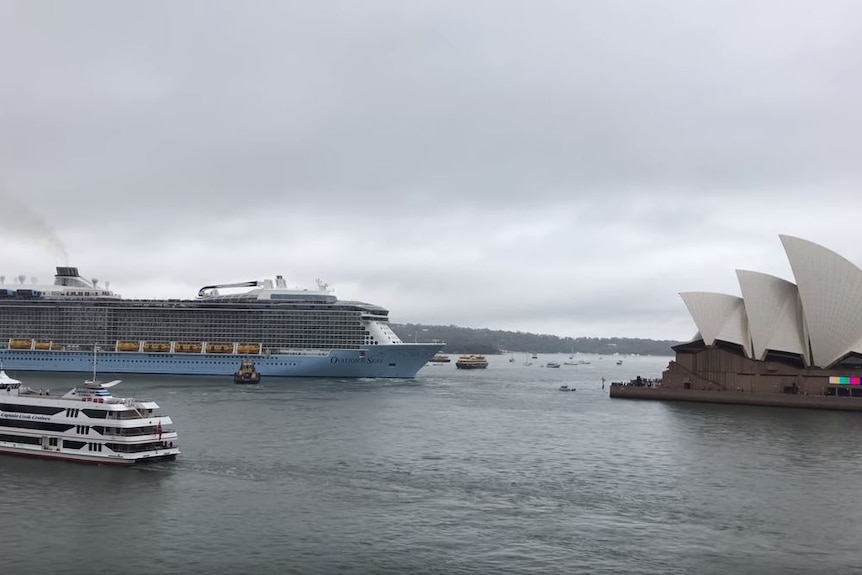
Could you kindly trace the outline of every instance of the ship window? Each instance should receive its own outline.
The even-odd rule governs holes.
[[[7,427],[21,428],[26,429],[33,429],[49,431],[62,432],[67,431],[73,427],[73,425],[45,422],[24,420],[4,419],[0,419],[0,425]]]
[[[134,444],[110,443],[105,444],[112,450],[119,453],[131,453],[147,451],[158,449],[161,447],[161,442],[148,442],[150,443]]]
[[[0,434],[0,441],[14,442],[21,443],[37,445],[41,442],[39,437],[23,436],[8,434]]]
[[[16,412],[21,413],[27,413],[47,415],[54,415],[62,412],[65,408],[57,407],[31,406],[0,403],[0,411]]]
[[[85,442],[81,441],[69,440],[63,440],[63,448],[74,449],[79,449],[85,445]]]

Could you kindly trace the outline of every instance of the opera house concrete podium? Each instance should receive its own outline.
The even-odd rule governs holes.
[[[691,341],[674,347],[676,356],[664,372],[660,387],[647,389],[634,384],[611,386],[611,397],[665,399],[862,410],[862,270],[835,252],[807,240],[780,235],[796,283],[757,271],[736,270],[741,296],[710,292],[684,292],[680,294],[699,331]]]

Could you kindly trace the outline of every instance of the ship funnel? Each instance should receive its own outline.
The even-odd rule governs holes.
[[[18,276],[18,280],[21,285],[23,285],[26,279],[26,275],[22,274]]]
[[[92,283],[93,287],[97,287],[98,278],[92,278]]]
[[[0,276],[0,284],[4,284],[5,282],[5,276],[1,275]]]

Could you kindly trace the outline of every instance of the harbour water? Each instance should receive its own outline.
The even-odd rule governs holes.
[[[126,377],[114,394],[153,397],[176,422],[182,453],[176,462],[126,470],[4,456],[0,461],[0,522],[3,526],[2,572],[17,575],[243,573],[502,573],[687,574],[862,573],[862,555],[854,535],[862,526],[862,501],[855,494],[855,478],[862,466],[862,413],[608,399],[603,383],[637,376],[658,377],[670,358],[626,357],[619,367],[611,357],[584,356],[591,364],[545,369],[547,360],[566,361],[567,356],[542,355],[528,367],[521,353],[512,364],[506,356],[491,357],[488,370],[456,371],[454,363],[424,367],[416,380],[266,380],[256,386],[238,386],[229,378]],[[11,374],[29,385],[63,390],[87,376],[21,374]],[[567,393],[557,390],[564,383],[578,390]]]

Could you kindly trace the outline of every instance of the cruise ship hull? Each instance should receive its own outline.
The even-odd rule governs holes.
[[[190,353],[157,353],[102,351],[97,355],[97,368],[100,373],[115,375],[140,374],[218,376],[233,376],[244,358],[251,359],[263,377],[382,378],[412,378],[442,348],[443,344],[402,343],[395,345],[379,345],[360,350],[300,351],[282,354],[264,354],[258,355]],[[87,373],[93,370],[93,354],[89,351],[7,350],[0,354],[5,369],[13,371],[62,372]]]

